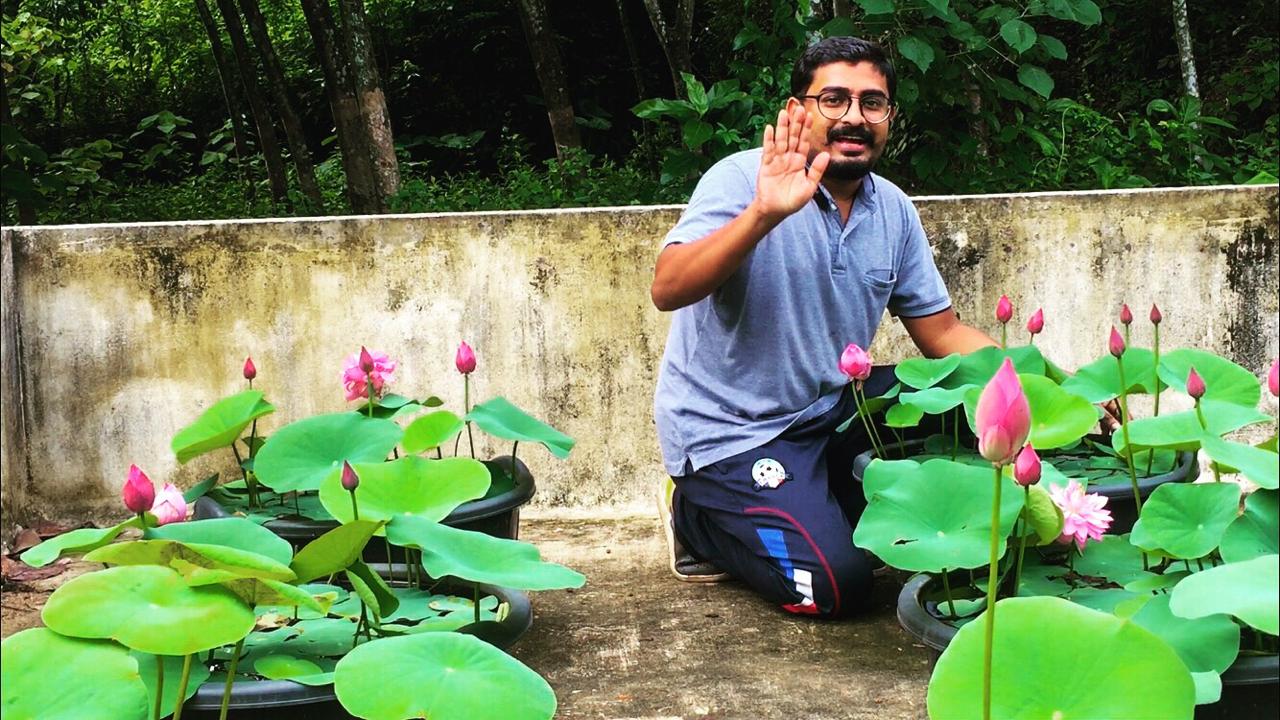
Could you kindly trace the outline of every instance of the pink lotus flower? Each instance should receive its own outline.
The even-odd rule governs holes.
[[[126,507],[135,514],[141,513],[150,510],[155,501],[156,494],[152,481],[135,465],[131,465],[127,479],[122,489],[122,499]]]
[[[353,491],[359,486],[359,478],[351,465],[346,461],[344,461],[341,476],[341,483],[344,489],[349,491]]]
[[[865,381],[869,376],[873,365],[869,354],[856,344],[850,343],[844,350],[839,361],[839,369],[853,381]]]
[[[1038,483],[1041,477],[1042,469],[1041,461],[1032,446],[1028,444],[1019,452],[1014,464],[1014,480],[1021,486],[1026,487]]]
[[[1006,357],[999,370],[983,390],[978,402],[975,416],[980,454],[986,459],[998,466],[1006,465],[1013,461],[1023,446],[1029,433],[1031,420],[1029,405],[1011,360]]]
[[[370,352],[362,348],[362,353],[349,356],[344,363],[344,369],[341,378],[346,390],[346,401],[368,398],[368,387],[366,379],[372,382],[375,397],[381,396],[386,386],[393,381],[397,363],[389,358],[387,354],[376,351]],[[367,355],[372,369],[368,372],[361,367],[362,361],[361,354]]]
[[[467,375],[474,371],[477,365],[476,357],[471,347],[464,341],[460,343],[455,356],[455,365],[459,373]]]
[[[1029,333],[1033,335],[1038,334],[1043,330],[1044,322],[1043,309],[1038,309],[1029,319],[1026,326]]]
[[[1159,325],[1162,320],[1162,315],[1157,305],[1153,303],[1150,313],[1150,320],[1152,324]]]
[[[188,507],[182,492],[171,483],[166,483],[160,492],[156,494],[155,501],[150,511],[156,518],[157,525],[163,525],[176,522],[182,522],[186,520]]]
[[[1206,386],[1204,381],[1194,368],[1190,367],[1186,383],[1186,391],[1188,395],[1197,400],[1203,397],[1206,391]]]
[[[1120,313],[1120,322],[1124,325],[1130,325],[1133,321],[1133,314],[1127,303],[1121,305],[1122,307]]]
[[[1268,376],[1268,388],[1273,397],[1280,397],[1280,359],[1276,359],[1271,367]]]
[[[256,368],[251,358],[252,357],[247,357],[243,369],[243,375],[245,379],[251,381],[256,378],[257,372]]]
[[[1114,326],[1112,326],[1108,347],[1110,354],[1117,358],[1122,358],[1126,348],[1124,340]]]
[[[1108,499],[1103,495],[1086,493],[1083,486],[1074,479],[1070,479],[1066,487],[1051,486],[1049,492],[1052,500],[1062,510],[1064,517],[1064,525],[1063,532],[1058,541],[1065,544],[1074,541],[1082,552],[1089,539],[1100,540],[1112,522],[1111,511],[1104,509]]]
[[[995,314],[997,320],[1003,324],[1009,322],[1013,315],[1013,307],[1010,300],[1006,295],[1002,295],[997,304]]]

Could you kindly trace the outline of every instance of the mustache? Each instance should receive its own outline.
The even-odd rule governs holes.
[[[828,142],[834,142],[838,140],[850,140],[864,143],[868,145],[874,145],[874,136],[868,130],[851,126],[835,127],[828,131]]]

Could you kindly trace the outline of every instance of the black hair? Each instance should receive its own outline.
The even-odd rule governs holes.
[[[814,73],[819,67],[836,62],[845,62],[853,64],[860,62],[871,62],[886,79],[891,101],[896,97],[897,78],[892,64],[882,46],[872,41],[851,37],[830,37],[822,40],[808,47],[795,63],[791,75],[791,94],[797,97],[805,93],[812,81]]]

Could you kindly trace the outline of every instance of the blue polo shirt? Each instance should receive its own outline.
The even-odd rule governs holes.
[[[734,274],[708,297],[674,312],[655,394],[655,418],[666,472],[677,477],[770,442],[792,425],[821,414],[833,407],[848,379],[838,368],[838,358],[848,342],[869,348],[886,308],[897,316],[920,317],[946,309],[951,303],[914,206],[899,187],[872,173],[865,178],[846,224],[833,199],[822,186],[812,201],[778,225],[749,254]],[[661,246],[701,239],[742,213],[753,198],[762,151],[757,149],[734,154],[715,164],[701,179],[677,225],[667,235]]]

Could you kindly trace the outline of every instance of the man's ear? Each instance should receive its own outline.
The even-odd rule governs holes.
[[[789,96],[787,100],[786,107],[786,111],[789,113],[793,111],[797,106],[803,106],[803,101],[793,96]]]

